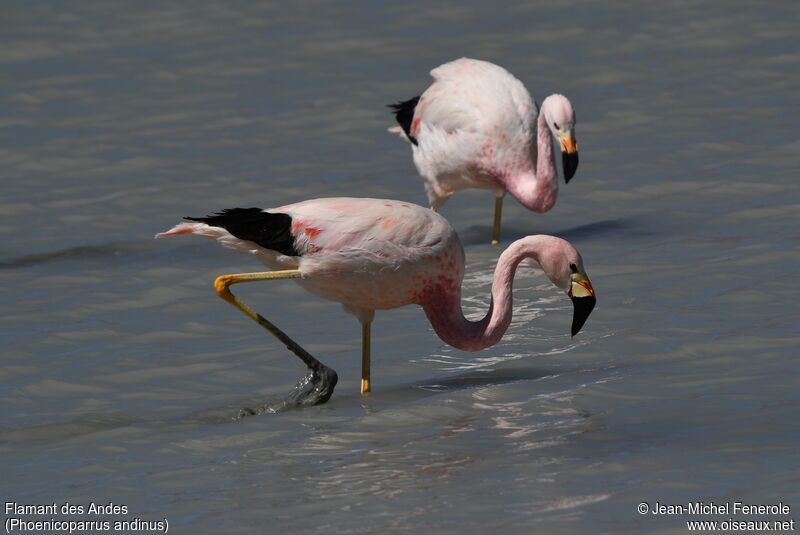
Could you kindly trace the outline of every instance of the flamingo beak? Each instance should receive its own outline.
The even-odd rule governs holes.
[[[562,153],[562,160],[565,182],[568,183],[575,173],[579,164],[578,147],[573,131],[570,130],[565,132],[559,132],[558,139]]]
[[[571,284],[568,294],[573,303],[574,310],[571,334],[573,337],[579,332],[593,310],[596,303],[596,296],[590,281],[584,273],[574,272],[571,276]]]

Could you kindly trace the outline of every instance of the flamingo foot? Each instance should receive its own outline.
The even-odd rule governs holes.
[[[276,413],[291,409],[323,404],[329,400],[338,381],[338,375],[334,370],[318,362],[314,369],[310,367],[307,372],[295,385],[292,391],[282,401],[273,404],[269,403],[255,408],[241,408],[236,419],[267,413]]]

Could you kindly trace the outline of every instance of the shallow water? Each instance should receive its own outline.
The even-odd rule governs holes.
[[[164,8],[89,3],[8,5],[0,21],[0,267],[3,346],[0,370],[0,496],[25,504],[111,502],[127,505],[130,518],[166,519],[176,533],[324,532],[329,533],[435,532],[684,533],[686,516],[638,515],[636,504],[707,502],[789,503],[793,514],[758,519],[798,519],[798,280],[800,140],[796,129],[800,75],[799,7],[794,2],[622,3],[556,2],[499,9],[475,2],[381,4],[312,2],[292,6],[202,3]],[[373,328],[373,395],[358,395],[360,333],[356,321],[289,282],[242,287],[239,293],[339,373],[337,392],[326,406],[231,421],[239,407],[279,399],[303,373],[302,365],[269,336],[215,296],[210,283],[220,273],[260,269],[252,260],[200,239],[151,240],[182,217],[234,206],[276,206],[306,198],[347,195],[426,201],[405,144],[385,131],[392,121],[385,104],[420,93],[433,66],[464,55],[500,62],[524,81],[539,100],[553,91],[568,94],[577,111],[581,166],[550,214],[530,214],[510,199],[504,208],[504,244],[529,233],[551,233],[567,238],[581,250],[600,301],[580,336],[570,339],[571,304],[533,267],[518,273],[514,322],[501,344],[477,354],[464,353],[442,345],[417,307],[379,314]],[[487,192],[464,192],[443,207],[466,247],[465,309],[476,316],[485,310],[497,249],[488,244],[493,201]]]

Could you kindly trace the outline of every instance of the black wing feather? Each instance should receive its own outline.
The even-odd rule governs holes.
[[[292,220],[290,215],[282,213],[273,213],[265,212],[259,208],[233,208],[223,210],[219,213],[202,218],[185,217],[184,219],[204,223],[208,225],[223,228],[239,239],[250,241],[264,248],[276,251],[286,256],[301,256],[294,246],[294,237],[291,232]]]
[[[387,106],[393,110],[396,119],[402,128],[408,138],[414,145],[418,145],[416,138],[411,135],[410,130],[414,115],[415,109],[421,96],[417,96],[409,100],[399,102],[395,104],[391,104]]]

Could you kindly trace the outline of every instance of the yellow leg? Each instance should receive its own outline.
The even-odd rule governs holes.
[[[336,372],[323,364],[311,355],[277,327],[255,311],[237,297],[231,293],[229,286],[238,283],[285,279],[295,279],[301,277],[299,269],[279,271],[221,275],[215,281],[215,288],[218,295],[223,299],[237,308],[260,325],[277,338],[292,352],[308,366],[309,371],[284,401],[279,405],[256,409],[241,409],[239,417],[263,413],[267,408],[272,411],[281,410],[290,406],[305,406],[325,403],[331,397],[338,380]]]
[[[500,232],[502,209],[503,197],[496,197],[495,205],[494,224],[493,228],[492,245],[496,245],[499,244],[500,236]]]
[[[362,324],[362,368],[361,391],[362,394],[367,394],[371,392],[370,374],[371,338],[371,321],[368,321]]]
[[[286,347],[307,364],[313,370],[318,370],[323,365],[276,326],[231,293],[230,285],[246,282],[252,282],[268,280],[293,279],[301,277],[299,269],[280,271],[247,273],[222,275],[216,278],[214,285],[217,293],[221,298],[237,308],[260,325],[286,345]]]

